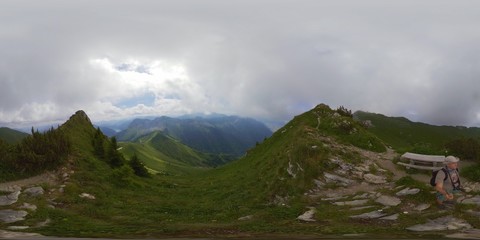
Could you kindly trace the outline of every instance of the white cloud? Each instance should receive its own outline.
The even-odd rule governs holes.
[[[211,0],[191,1],[187,4],[181,1],[93,1],[67,2],[60,1],[30,2],[0,1],[0,98],[0,124],[46,122],[66,118],[79,109],[84,109],[93,121],[129,115],[165,115],[195,112],[217,112],[284,121],[322,102],[335,107],[342,105],[350,109],[371,111],[396,116],[406,114],[415,119],[435,124],[470,125],[479,126],[479,93],[474,87],[480,75],[480,62],[478,1],[399,0],[333,1],[254,0],[231,1]]]

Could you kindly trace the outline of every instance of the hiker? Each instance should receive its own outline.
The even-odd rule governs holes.
[[[437,172],[435,179],[436,200],[440,208],[444,207],[443,203],[454,203],[453,198],[454,200],[454,194],[460,192],[462,188],[461,189],[460,176],[458,170],[458,166],[459,158],[452,156],[447,156],[445,159],[446,166]]]

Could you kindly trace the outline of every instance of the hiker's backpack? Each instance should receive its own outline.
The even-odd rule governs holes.
[[[443,181],[448,180],[446,179],[450,176],[449,175],[446,169],[445,168],[441,168],[441,169],[433,171],[432,170],[432,175],[430,181],[430,185],[432,186],[436,186],[435,179],[436,181],[436,177],[439,171],[442,170],[444,172],[445,176],[445,179],[444,177]],[[458,182],[461,187],[460,179],[458,179]],[[455,169],[457,172],[458,175],[458,169],[459,168]],[[453,186],[453,181],[452,184]]]
[[[442,169],[432,171],[432,175],[430,181],[430,185],[432,186],[436,186],[435,179],[436,181],[436,177],[439,171],[441,170],[445,173],[445,177],[443,181],[445,181],[447,179],[448,175],[447,170],[444,168],[440,168]]]

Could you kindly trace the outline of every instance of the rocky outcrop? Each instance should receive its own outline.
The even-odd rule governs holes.
[[[17,191],[10,194],[2,196],[0,196],[0,206],[7,206],[16,203],[21,192],[19,191]]]

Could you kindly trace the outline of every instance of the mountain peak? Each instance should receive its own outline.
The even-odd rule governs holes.
[[[70,117],[70,120],[75,119],[82,119],[89,122],[90,124],[91,122],[87,114],[82,110],[78,110],[75,114]]]

